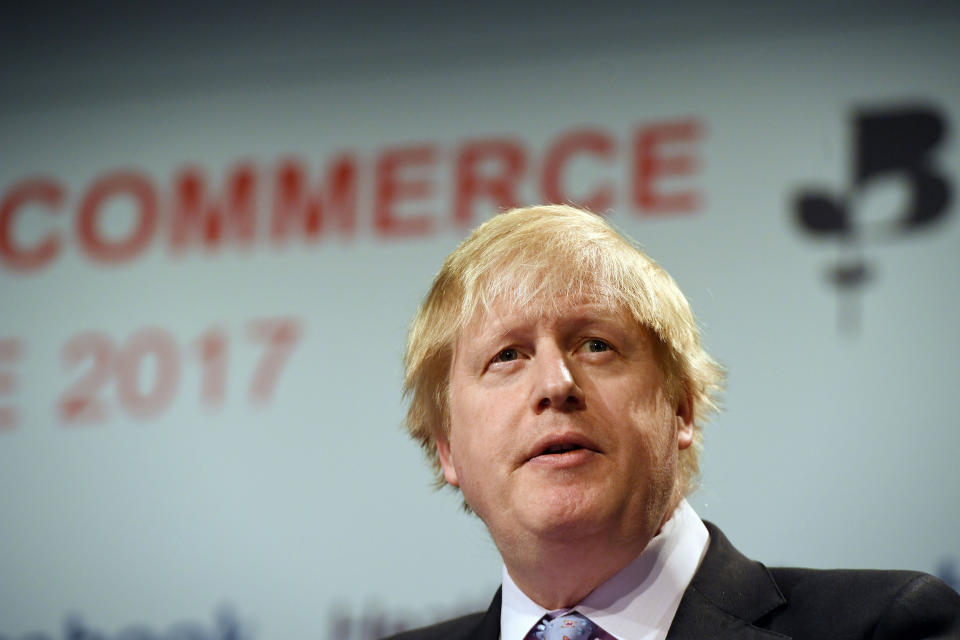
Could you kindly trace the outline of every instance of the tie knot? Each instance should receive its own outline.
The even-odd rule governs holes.
[[[572,612],[552,619],[545,618],[538,623],[529,637],[539,640],[593,640],[598,637],[598,627],[580,613]]]

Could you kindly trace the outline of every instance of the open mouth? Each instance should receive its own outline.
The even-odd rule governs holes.
[[[575,444],[555,444],[557,445],[552,445],[543,450],[539,455],[541,456],[546,455],[561,455],[568,452],[582,449],[585,448]]]
[[[570,459],[592,453],[599,453],[598,447],[584,436],[574,433],[556,434],[548,436],[542,439],[531,448],[527,461],[538,460],[542,461]]]

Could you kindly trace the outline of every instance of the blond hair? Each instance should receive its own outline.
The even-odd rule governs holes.
[[[700,345],[699,332],[688,303],[671,276],[600,216],[563,204],[514,209],[498,215],[476,228],[446,259],[411,324],[406,344],[404,394],[411,399],[405,424],[411,436],[420,443],[435,472],[437,486],[445,484],[436,449],[437,437],[448,437],[450,426],[449,383],[454,347],[464,328],[496,301],[504,301],[535,314],[555,310],[567,299],[585,300],[626,312],[640,325],[649,329],[658,339],[657,358],[664,375],[667,394],[674,403],[691,400],[694,411],[694,445],[679,452],[678,469],[683,493],[693,491],[698,476],[703,424],[717,408],[717,398],[722,389],[723,370]]]

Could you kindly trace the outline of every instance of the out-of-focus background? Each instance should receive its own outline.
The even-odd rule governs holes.
[[[698,314],[709,350],[730,369],[725,411],[707,427],[702,487],[690,500],[702,517],[716,521],[743,552],[771,564],[920,569],[960,584],[960,429],[955,402],[960,381],[960,204],[960,6],[952,2],[731,2],[447,6],[431,3],[355,5],[27,4],[5,9],[0,35],[0,639],[371,639],[386,632],[485,607],[499,580],[499,556],[479,522],[460,512],[453,492],[434,493],[419,451],[402,433],[401,355],[407,322],[443,258],[473,226],[504,207],[548,201],[583,203],[605,213],[674,274]]]

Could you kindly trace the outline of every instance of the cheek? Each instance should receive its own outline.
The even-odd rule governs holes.
[[[485,458],[489,456],[493,437],[491,433],[491,426],[488,421],[489,415],[485,412],[481,412],[469,404],[459,404],[451,409],[451,422],[450,445],[455,465],[461,477],[461,482],[469,483],[471,479],[471,471],[482,469],[486,462]]]
[[[677,449],[676,419],[672,408],[659,397],[652,397],[648,402],[636,404],[633,408],[635,440],[634,445],[645,460],[645,467],[649,473],[659,474],[661,470],[668,473],[675,464]]]

